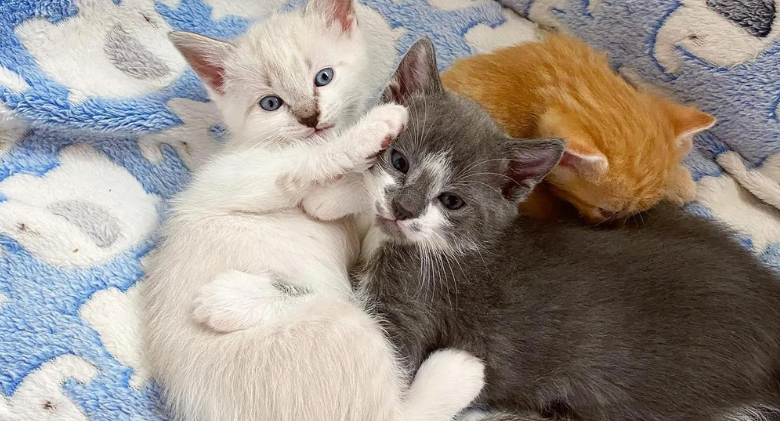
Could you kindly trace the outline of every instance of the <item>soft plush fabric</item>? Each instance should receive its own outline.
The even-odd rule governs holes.
[[[579,37],[608,52],[614,67],[631,81],[696,106],[720,119],[714,128],[696,138],[695,149],[687,161],[698,184],[698,200],[690,209],[696,213],[722,220],[736,230],[746,245],[768,264],[780,270],[780,126],[780,0],[518,0],[500,0],[503,4],[543,26],[556,28]]]
[[[277,9],[301,6],[303,0],[95,0],[1,0],[0,5],[0,421],[74,420],[147,421],[168,419],[142,357],[140,296],[144,259],[153,246],[166,201],[186,185],[191,170],[218,146],[224,133],[199,81],[166,39],[170,30],[187,30],[228,40],[243,32],[249,23]],[[436,44],[442,70],[458,57],[534,38],[534,26],[490,0],[365,0],[381,30],[395,35],[398,51],[404,52],[418,36],[429,36]]]

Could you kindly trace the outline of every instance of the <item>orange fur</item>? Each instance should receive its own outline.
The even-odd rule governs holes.
[[[566,35],[548,35],[542,42],[528,43],[458,61],[443,75],[443,82],[448,89],[470,97],[483,105],[511,136],[519,138],[556,137],[566,139],[567,151],[561,163],[548,177],[549,191],[572,204],[587,219],[594,222],[627,217],[647,209],[663,199],[682,204],[695,197],[695,185],[688,171],[680,164],[691,148],[692,135],[713,125],[716,118],[703,112],[634,88],[612,70],[604,53],[596,51],[583,42]],[[538,196],[545,191],[541,190],[524,209],[533,215],[545,216],[556,202]]]

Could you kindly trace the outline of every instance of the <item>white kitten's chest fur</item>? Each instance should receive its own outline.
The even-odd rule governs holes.
[[[270,271],[284,279],[313,292],[336,292],[346,298],[351,293],[346,271],[355,261],[359,243],[353,224],[349,219],[329,222],[316,221],[297,208],[292,208],[267,214],[239,211],[221,218],[204,220],[201,226],[192,223],[187,229],[200,231],[199,245],[210,244],[212,252],[224,258],[210,263],[209,267],[216,273],[230,269],[234,269],[255,274]],[[194,288],[199,286],[189,285]]]

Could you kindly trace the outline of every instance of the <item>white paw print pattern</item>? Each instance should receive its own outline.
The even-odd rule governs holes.
[[[12,111],[5,105],[0,102],[0,156],[6,153],[24,137],[28,130],[28,126],[26,122],[14,116]]]
[[[30,88],[29,84],[18,74],[0,65],[0,85],[13,92],[18,94],[23,92]]]
[[[28,130],[28,125],[22,120],[14,116],[12,110],[6,105],[0,102],[0,156],[9,151],[14,145],[18,143]],[[4,67],[0,66],[0,86],[17,94],[26,92],[30,87],[23,78],[16,73]]]
[[[78,103],[92,96],[105,97],[115,99],[135,97],[158,90],[168,85],[182,74],[185,68],[184,60],[169,41],[167,35],[172,29],[155,9],[153,0],[124,0],[118,4],[109,0],[74,0],[78,14],[54,25],[43,18],[31,19],[18,26],[15,31],[16,35],[44,73],[70,90],[68,99],[72,103]]]
[[[780,154],[775,154],[767,158],[760,167],[753,169],[746,168],[745,162],[740,155],[733,151],[729,151],[719,155],[716,160],[723,168],[745,188],[758,198],[780,210],[780,185],[777,180],[780,180]]]
[[[716,177],[704,177],[697,184],[697,200],[711,210],[715,217],[740,234],[749,237],[752,241],[755,253],[762,253],[769,244],[780,242],[780,211],[758,199],[752,194],[741,186],[735,179],[727,175]]]
[[[540,33],[537,25],[507,9],[503,9],[502,13],[506,19],[505,23],[494,28],[484,24],[477,25],[469,30],[466,34],[464,38],[476,51],[476,53],[481,54],[489,53],[497,49],[528,42],[538,41]]]
[[[216,21],[223,19],[227,16],[233,15],[255,20],[264,16],[278,9],[288,1],[286,0],[239,1],[235,0],[203,0],[203,2],[212,8],[211,18]],[[180,0],[160,0],[160,2],[172,8],[176,8],[181,4]]]
[[[158,196],[146,193],[140,183],[125,169],[109,160],[106,156],[84,143],[65,147],[60,154],[60,165],[42,176],[23,174],[12,176],[0,183],[0,192],[8,199],[0,203],[0,232],[6,233],[24,246],[30,253],[48,264],[70,267],[81,267],[103,263],[145,240],[159,223],[158,205],[161,201]]]
[[[528,11],[528,17],[531,21],[535,22],[544,27],[551,28],[555,28],[565,32],[569,29],[559,21],[555,14],[555,10],[566,10],[569,6],[571,0],[534,0]],[[590,0],[587,7],[588,13],[595,14],[606,0]]]
[[[771,28],[771,32],[761,37],[754,36],[743,28],[731,21],[708,5],[707,0],[683,0],[681,5],[664,23],[658,32],[654,49],[654,57],[668,73],[678,73],[681,65],[681,56],[675,49],[679,46],[696,56],[712,64],[720,66],[734,66],[751,60],[771,46],[780,36],[780,13],[776,13]],[[780,0],[775,0],[774,10],[780,11]]]
[[[27,376],[11,398],[6,398],[0,394],[0,420],[7,421],[88,421],[87,417],[78,405],[73,402],[61,389],[62,382],[70,378],[82,383],[86,383],[92,380],[97,374],[97,369],[83,359],[72,355],[64,355],[45,363],[39,368]]]
[[[146,384],[150,377],[143,356],[141,287],[143,280],[123,293],[115,288],[110,288],[96,292],[90,300],[83,305],[79,311],[79,315],[99,334],[102,343],[110,354],[121,363],[134,370],[128,385],[137,390],[141,390]]]
[[[182,125],[157,133],[141,136],[138,141],[142,155],[152,163],[158,163],[162,161],[161,143],[173,147],[183,162],[190,170],[194,169],[217,149],[218,144],[210,132],[213,127],[221,122],[218,111],[213,103],[205,103],[182,98],[174,98],[167,103],[168,108],[182,120]]]
[[[550,28],[556,28],[565,31],[566,29],[565,25],[560,24],[554,13],[555,9],[565,10],[568,4],[568,0],[535,0],[532,4],[528,11],[528,18],[542,26]]]

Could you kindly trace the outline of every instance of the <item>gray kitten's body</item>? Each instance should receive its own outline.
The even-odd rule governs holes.
[[[558,413],[584,420],[671,420],[780,419],[780,283],[723,229],[675,209],[660,207],[644,217],[644,227],[608,231],[570,224],[550,225],[516,216],[516,201],[522,200],[560,157],[560,143],[537,141],[521,148],[501,134],[477,106],[442,90],[432,67],[425,69],[433,50],[417,46],[418,54],[398,72],[403,80],[390,95],[405,102],[411,111],[408,130],[381,156],[372,172],[377,215],[364,250],[365,265],[359,289],[386,324],[387,331],[412,372],[429,353],[440,348],[461,348],[486,362],[486,382],[481,402],[501,411]],[[448,209],[441,194],[457,194],[466,204],[458,209]],[[522,419],[500,414],[493,419]]]
[[[486,362],[485,402],[497,408],[547,410],[562,403],[585,420],[618,419],[711,420],[749,405],[780,405],[777,377],[780,360],[780,286],[750,255],[707,222],[666,209],[651,214],[652,223],[640,230],[600,231],[569,225],[546,225],[520,218],[494,246],[462,256],[458,262],[434,272],[438,283],[420,286],[421,274],[421,254],[413,245],[383,245],[368,265],[370,280],[364,288],[375,304],[375,311],[387,321],[388,334],[412,368],[417,366],[428,353],[442,347],[467,350]]]

